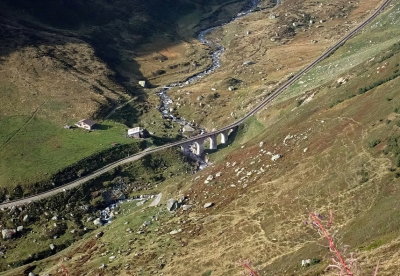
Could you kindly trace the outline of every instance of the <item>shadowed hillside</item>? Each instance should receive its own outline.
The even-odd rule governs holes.
[[[189,22],[196,26],[206,17],[227,3],[239,3],[235,8],[239,9],[242,3],[238,1],[217,0],[213,1],[176,0],[160,1],[108,1],[104,0],[90,1],[13,1],[8,0],[0,2],[0,100],[2,104],[0,111],[0,186],[11,189],[18,185],[27,185],[44,180],[48,181],[52,175],[86,157],[111,148],[118,144],[129,144],[137,142],[126,138],[126,128],[142,123],[142,116],[150,110],[157,112],[157,102],[149,102],[148,93],[138,84],[139,80],[145,79],[136,60],[140,46],[149,52],[157,52],[169,46],[192,40],[197,28],[180,36],[181,28],[178,23],[182,18],[191,14],[198,15]],[[66,125],[72,125],[82,118],[96,119],[104,127],[93,133],[87,133],[76,130],[62,129]],[[127,101],[131,103],[124,109],[125,114],[103,121],[104,117],[119,104]],[[161,122],[156,131],[168,130],[165,135],[175,139],[176,131],[163,126],[162,118],[157,114],[151,121]],[[206,51],[197,45],[192,47],[194,52],[201,52],[205,55]],[[186,60],[186,54],[179,59]],[[231,16],[228,12],[222,16]],[[155,39],[159,43],[152,43]],[[208,61],[204,60],[205,67]]]

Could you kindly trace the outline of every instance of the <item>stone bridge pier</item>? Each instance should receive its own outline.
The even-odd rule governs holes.
[[[208,149],[212,150],[216,150],[218,145],[218,137],[220,139],[220,143],[219,144],[226,144],[228,141],[229,135],[233,132],[234,128],[228,130],[222,131],[218,133],[214,133],[207,136],[200,137],[197,139],[181,145],[181,148],[184,153],[193,153],[198,156],[202,156],[204,154],[205,146],[206,142],[208,142]]]

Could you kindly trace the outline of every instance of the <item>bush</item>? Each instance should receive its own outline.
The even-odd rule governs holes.
[[[400,73],[395,71],[393,75],[389,77],[382,80],[377,81],[370,85],[366,87],[360,88],[359,89],[358,93],[361,94],[363,94],[383,84],[396,78],[400,76]]]
[[[18,185],[14,187],[10,195],[10,199],[14,199],[23,197],[24,193],[24,192],[21,185]]]
[[[57,223],[56,226],[45,230],[45,236],[49,238],[53,238],[55,236],[59,236],[63,235],[66,231],[67,230],[67,226],[66,223]]]
[[[381,141],[380,139],[376,139],[374,140],[373,140],[369,142],[369,147],[372,148],[373,148],[382,142]]]
[[[216,92],[212,94],[209,94],[207,97],[208,102],[209,101],[212,101],[219,98],[220,96],[221,95],[217,92]]]
[[[344,100],[343,99],[339,99],[334,102],[330,104],[330,108],[331,108],[337,105],[338,104],[342,103]]]
[[[400,167],[400,155],[397,155],[395,159],[395,163],[397,167]]]

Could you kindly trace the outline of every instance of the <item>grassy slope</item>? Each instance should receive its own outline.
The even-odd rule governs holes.
[[[384,51],[400,40],[399,35],[400,31],[397,26],[400,22],[399,12],[395,10],[391,13],[387,13],[381,16],[380,20],[368,26],[358,35],[344,46],[336,51],[334,60],[330,59],[325,60],[304,76],[293,86],[285,94],[289,96],[297,95],[313,89],[320,86],[325,83],[338,79],[342,75],[352,75],[349,70],[365,62],[373,57],[378,52]],[[285,97],[280,98],[285,100]]]
[[[11,187],[15,185],[36,182],[44,179],[55,173],[60,169],[72,164],[85,157],[105,149],[111,148],[114,143],[137,143],[136,140],[126,138],[126,126],[109,121],[102,122],[101,127],[105,129],[89,132],[78,129],[66,129],[39,118],[34,118],[26,123],[30,118],[19,116],[6,118],[0,121],[0,127],[2,131],[0,138],[1,147],[0,174],[0,182],[2,186]]]

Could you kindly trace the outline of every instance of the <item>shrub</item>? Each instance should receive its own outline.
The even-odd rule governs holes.
[[[45,230],[45,235],[49,238],[53,238],[55,236],[59,236],[63,235],[66,231],[67,230],[67,226],[66,223],[57,223],[56,226]]]
[[[395,159],[395,163],[397,167],[400,167],[400,155],[397,155]]]
[[[381,141],[380,139],[376,139],[374,140],[373,140],[369,142],[369,147],[372,148],[373,148],[382,142]]]
[[[375,82],[368,86],[361,88],[359,88],[358,92],[359,94],[363,94],[383,84],[396,78],[400,76],[400,71],[399,73],[397,69],[397,71],[395,71],[393,75],[389,77]]]
[[[217,92],[216,92],[212,94],[209,94],[207,97],[208,102],[209,101],[212,101],[219,98],[220,96],[221,95]]]

